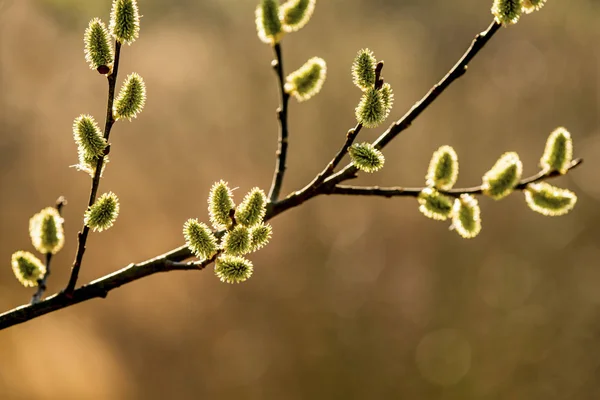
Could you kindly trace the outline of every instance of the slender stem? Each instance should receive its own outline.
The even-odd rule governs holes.
[[[105,121],[104,138],[108,143],[111,129],[115,121],[113,113],[113,106],[120,56],[121,42],[115,41],[115,55],[112,72],[108,74],[107,78],[108,82],[108,89],[107,112]],[[70,295],[75,288],[85,251],[85,247],[88,235],[90,230],[88,226],[84,224],[83,228],[78,234],[78,245],[75,259],[68,284],[65,290],[66,295]],[[105,158],[110,149],[110,145],[108,145],[104,155],[98,159],[92,182],[88,204],[88,208],[92,206],[96,199]]]
[[[38,280],[38,286],[37,290],[32,297],[31,304],[39,302],[47,288],[46,285],[48,279],[51,273],[51,267],[52,253],[47,253],[45,262],[46,270],[45,274],[42,278]],[[67,204],[66,199],[61,195],[56,202],[55,206],[60,216],[63,206]]]
[[[465,74],[468,68],[469,63],[499,30],[502,25],[493,21],[485,31],[477,34],[470,46],[461,58],[447,74],[418,102],[399,120],[393,123],[373,144],[378,149],[382,149],[399,134],[411,126],[414,120],[437,99],[439,95],[445,91],[453,82]],[[327,179],[327,183],[336,184],[354,177],[358,170],[352,164],[348,164],[344,169]]]
[[[278,200],[280,193],[286,168],[286,163],[288,144],[288,107],[290,94],[285,91],[285,79],[283,67],[283,63],[282,50],[279,42],[274,45],[275,59],[272,64],[277,76],[280,95],[280,106],[277,110],[277,115],[280,127],[279,132],[277,156],[275,170],[269,196],[270,201],[274,202]]]
[[[380,187],[376,186],[370,187],[365,187],[342,185],[337,185],[330,188],[325,194],[368,196],[377,196],[390,198],[393,197],[418,197],[425,187],[416,188],[394,187]],[[548,172],[541,171],[536,174],[527,178],[523,179],[515,186],[515,190],[524,190],[530,184],[561,176],[558,171]],[[457,188],[446,191],[439,192],[453,197],[457,197],[463,194],[478,195],[483,195],[483,186],[476,186],[465,188]],[[583,159],[579,158],[572,161],[569,167],[569,171],[577,167],[582,164]]]

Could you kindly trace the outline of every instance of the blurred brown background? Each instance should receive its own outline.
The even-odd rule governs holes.
[[[94,300],[0,332],[0,399],[457,399],[600,399],[600,339],[599,156],[600,3],[595,0],[550,1],[542,11],[523,18],[518,25],[501,31],[472,63],[468,74],[455,83],[415,124],[386,149],[386,168],[380,173],[359,179],[356,183],[421,186],[431,153],[442,144],[453,145],[461,158],[460,186],[473,186],[505,150],[520,153],[527,175],[534,173],[547,136],[556,126],[565,125],[574,136],[576,155],[586,159],[585,165],[553,183],[577,191],[580,203],[565,217],[547,218],[528,210],[520,193],[500,202],[481,199],[484,230],[475,240],[465,240],[418,213],[415,199],[318,198],[273,220],[275,234],[270,246],[251,257],[256,266],[254,277],[242,286],[222,285],[211,271],[155,275],[110,293],[106,300]],[[80,282],[84,283],[182,244],[181,224],[191,216],[206,221],[206,193],[213,182],[223,178],[237,188],[238,199],[254,185],[269,189],[274,165],[277,95],[270,48],[257,40],[254,24],[255,0],[143,0],[140,5],[143,16],[140,40],[123,50],[119,78],[134,70],[145,78],[148,89],[147,107],[136,121],[118,123],[113,130],[111,160],[99,190],[118,193],[122,212],[113,229],[90,237]],[[0,309],[6,310],[28,301],[33,291],[21,287],[10,271],[10,254],[19,249],[32,250],[27,231],[29,217],[64,194],[70,202],[65,209],[67,244],[54,263],[49,292],[60,290],[66,283],[89,190],[89,176],[70,167],[78,161],[70,127],[74,118],[83,112],[105,120],[106,81],[84,63],[82,34],[92,16],[108,21],[109,0],[0,0],[0,260]],[[396,91],[394,118],[398,118],[452,66],[478,32],[489,26],[491,0],[320,0],[310,25],[283,40],[287,72],[316,55],[328,62],[328,76],[323,91],[308,103],[291,102],[291,141],[285,193],[300,188],[316,174],[340,146],[347,129],[355,125],[353,110],[361,93],[352,85],[349,70],[355,51],[366,46],[387,63],[383,74]],[[387,125],[360,133],[363,140],[373,140]]]

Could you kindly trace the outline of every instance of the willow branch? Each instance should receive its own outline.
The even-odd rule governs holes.
[[[418,197],[425,187],[416,188],[396,187],[380,187],[376,186],[370,187],[364,187],[344,185],[337,185],[330,188],[323,194],[336,195],[378,196],[387,198],[396,197]],[[547,172],[541,171],[536,174],[527,178],[523,179],[515,186],[515,190],[524,190],[530,184],[561,176],[563,175],[558,171]],[[483,195],[483,186],[475,186],[466,188],[457,188],[445,191],[439,190],[440,193],[454,197],[458,197],[463,194],[478,195]],[[583,159],[579,158],[572,161],[568,168],[569,171],[577,167],[582,164]]]
[[[115,121],[113,113],[113,106],[120,56],[121,42],[115,41],[115,54],[112,72],[108,74],[107,78],[108,82],[108,89],[107,112],[105,121],[104,138],[108,143],[111,129]],[[78,245],[75,260],[73,264],[69,281],[65,291],[67,295],[71,294],[75,288],[85,251],[85,247],[90,228],[84,224],[82,229],[78,234]],[[96,199],[105,158],[110,150],[110,145],[108,145],[104,155],[98,159],[92,182],[88,204],[88,208],[92,206]]]
[[[38,280],[38,286],[37,290],[32,297],[31,302],[33,304],[39,302],[47,288],[46,285],[48,279],[51,273],[51,262],[53,254],[51,253],[46,253],[46,257],[45,264],[46,270],[44,276]],[[65,198],[61,195],[56,202],[55,206],[60,216],[63,206],[68,203]]]
[[[277,156],[275,170],[269,196],[270,201],[274,202],[278,200],[282,185],[286,168],[286,163],[288,144],[288,106],[290,94],[285,91],[285,79],[283,67],[283,63],[282,50],[279,42],[274,45],[275,59],[272,64],[277,76],[280,95],[280,106],[277,110],[277,115],[280,127],[279,132]]]
[[[382,149],[399,134],[411,126],[414,120],[424,111],[456,80],[466,73],[470,62],[498,31],[502,25],[493,21],[487,29],[476,36],[470,46],[461,58],[447,74],[418,102],[400,119],[392,124],[373,144],[378,149]],[[336,184],[355,177],[358,169],[349,163],[345,168],[340,171],[326,180],[327,183]]]

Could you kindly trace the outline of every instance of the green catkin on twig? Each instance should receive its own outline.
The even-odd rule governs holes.
[[[451,146],[446,145],[441,147],[433,153],[426,177],[426,185],[442,190],[448,190],[452,188],[457,181],[459,169],[458,157],[455,151]]]
[[[327,69],[326,62],[322,59],[318,57],[313,57],[306,62],[302,67],[288,75],[286,78],[285,89],[286,92],[291,94],[300,102],[308,100],[320,92],[326,78]]]
[[[522,0],[522,11],[528,14],[534,11],[538,10],[542,8],[546,1],[547,0]]]
[[[208,209],[211,223],[215,229],[227,229],[232,223],[230,215],[232,210],[236,208],[232,198],[232,193],[228,186],[228,183],[221,180],[213,185],[209,193],[208,202]]]
[[[53,207],[48,207],[33,215],[29,222],[29,233],[34,247],[42,254],[55,254],[63,248],[65,240],[63,225],[64,220],[60,215],[57,209]]]
[[[84,219],[84,224],[94,231],[100,232],[108,229],[112,227],[118,216],[120,208],[119,202],[117,196],[111,191],[100,196],[90,208],[85,212]]]
[[[462,194],[459,199],[455,199],[454,205],[452,211],[452,226],[461,237],[469,239],[469,238],[473,238],[479,234],[481,230],[481,224],[480,209],[477,201],[473,196],[466,194]]]
[[[385,160],[384,155],[371,144],[369,143],[353,144],[348,150],[351,159],[354,166],[367,173],[372,173],[380,170],[384,165]]]
[[[208,259],[217,251],[218,247],[216,238],[207,225],[199,222],[195,219],[190,219],[184,223],[183,232],[187,247],[199,258],[204,259]]]
[[[257,31],[259,39],[265,43],[274,45],[280,41],[284,33],[280,19],[279,12],[279,0],[261,0],[261,2],[257,7],[255,13],[255,19]]]
[[[574,192],[556,187],[544,182],[529,184],[524,191],[526,202],[531,209],[546,216],[561,216],[566,214],[573,209],[577,201],[577,197]]]
[[[84,34],[84,45],[85,58],[91,69],[95,69],[105,73],[109,72],[114,60],[114,54],[112,45],[109,39],[109,33],[103,22],[99,18],[95,18],[90,21],[89,25]]]
[[[419,204],[419,211],[429,218],[436,220],[447,220],[451,215],[453,204],[453,200],[449,197],[442,194],[432,187],[428,187],[421,191],[417,199]]]
[[[373,53],[368,49],[361,49],[356,56],[352,65],[352,73],[353,83],[360,89],[364,91],[374,88],[376,76],[375,70],[377,63],[377,61]]]
[[[251,251],[256,251],[267,245],[272,235],[272,228],[270,224],[265,224],[261,223],[254,226],[250,229],[251,243]]]
[[[306,25],[310,19],[314,11],[316,3],[316,0],[289,0],[281,6],[279,15],[283,25],[283,29],[287,32],[292,32],[297,31]]]
[[[548,137],[543,155],[540,161],[540,165],[543,170],[547,172],[556,171],[562,174],[567,173],[571,164],[573,155],[573,143],[570,133],[565,128],[559,127],[552,132]]]
[[[383,122],[384,122],[390,111],[386,107],[386,103],[382,91],[372,88],[364,93],[355,111],[357,122],[368,128],[373,128],[378,126]]]
[[[251,251],[251,236],[250,231],[248,227],[243,225],[236,225],[234,228],[226,233],[222,240],[222,247],[225,253],[231,255],[236,256],[240,256],[247,253]]]
[[[215,273],[223,283],[240,283],[245,281],[250,278],[253,272],[253,266],[252,262],[242,257],[229,255],[225,254],[218,257],[215,263]]]
[[[86,157],[92,158],[96,157],[97,158],[103,156],[107,145],[107,143],[103,136],[101,131],[93,117],[89,115],[81,115],[74,120],[73,127],[73,133],[74,139],[79,149]]]
[[[144,81],[141,76],[134,72],[127,76],[118,96],[115,100],[113,108],[113,112],[115,119],[126,119],[130,120],[137,117],[137,116],[142,110],[146,101],[146,89]]]
[[[264,191],[255,187],[245,196],[243,200],[238,206],[235,214],[237,222],[246,226],[250,227],[263,221],[266,211],[266,206],[267,200]]]
[[[25,251],[17,251],[12,255],[11,260],[12,268],[16,278],[24,287],[34,287],[38,285],[38,280],[42,279],[46,272],[46,267],[36,256],[29,252]]]
[[[521,15],[522,11],[522,0],[494,0],[494,2],[491,10],[497,22],[505,26],[517,23]]]
[[[110,32],[117,41],[130,45],[139,37],[140,23],[140,19],[139,12],[136,0],[114,0],[112,6],[110,18],[109,29]]]
[[[483,193],[497,200],[505,197],[511,193],[520,180],[522,175],[523,166],[517,153],[513,152],[507,152],[502,155],[491,169],[483,177],[483,186],[482,184]]]

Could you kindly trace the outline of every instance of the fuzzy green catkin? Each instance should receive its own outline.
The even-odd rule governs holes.
[[[134,72],[127,76],[118,96],[115,100],[113,107],[113,112],[115,119],[121,119],[125,118],[129,120],[136,117],[142,110],[145,104],[146,98],[146,89],[144,81],[141,76]]]
[[[101,131],[93,117],[89,115],[81,115],[74,120],[73,127],[73,133],[74,139],[79,148],[80,151],[89,158],[100,157],[103,155],[107,145],[107,143],[102,134]]]
[[[448,190],[453,187],[457,180],[459,170],[458,157],[452,146],[444,145],[434,152],[431,159],[426,177],[426,182],[427,186],[431,186],[441,190]]]
[[[274,45],[280,41],[284,33],[283,30],[279,15],[279,0],[261,0],[261,2],[257,7],[255,13],[255,19],[258,36],[261,41],[268,44]]]
[[[436,220],[445,220],[449,218],[451,214],[453,205],[453,200],[447,196],[442,194],[432,187],[429,187],[422,190],[417,199],[419,204],[419,211],[429,218]]]
[[[505,26],[517,23],[521,15],[522,11],[522,0],[494,0],[494,2],[491,11],[495,18],[496,22],[501,24]]]
[[[233,223],[230,216],[231,210],[235,209],[235,205],[232,198],[232,193],[227,183],[222,180],[215,183],[211,188],[208,199],[208,209],[211,223],[215,229],[226,229]]]
[[[40,253],[44,254],[48,253],[55,254],[63,248],[65,240],[63,225],[64,220],[60,215],[57,209],[53,207],[47,207],[31,217],[29,223],[29,233],[33,245]]]
[[[522,11],[528,14],[534,11],[541,9],[544,5],[546,1],[547,0],[522,0]]]
[[[81,146],[78,151],[78,155],[79,163],[74,166],[77,170],[86,172],[92,177],[94,176],[99,158],[100,157],[90,156],[84,152]],[[109,161],[109,156],[104,156],[100,175],[101,177],[106,167],[106,165]]]
[[[348,150],[353,165],[364,172],[371,173],[378,171],[384,166],[385,159],[383,154],[370,143],[353,144]]]
[[[239,256],[247,253],[251,251],[251,237],[249,228],[243,225],[236,225],[233,229],[227,232],[223,238],[222,243],[222,247],[225,253],[230,255]]]
[[[13,272],[18,281],[25,287],[34,287],[38,285],[38,280],[42,279],[46,272],[46,267],[36,256],[29,252],[25,251],[18,251],[12,254],[11,261]]]
[[[560,216],[566,214],[573,209],[577,201],[576,194],[568,190],[556,187],[544,182],[529,184],[524,191],[526,202],[531,209],[546,216]]]
[[[97,70],[101,67],[107,67],[112,65],[114,58],[113,49],[109,39],[109,33],[104,23],[98,18],[94,18],[90,22],[84,33],[84,46],[85,58],[91,69],[95,69]],[[108,72],[108,67],[105,71]]]
[[[252,226],[262,222],[266,213],[266,204],[267,200],[264,192],[262,189],[255,187],[245,196],[242,202],[238,205],[235,216],[237,222],[246,226]]]
[[[463,194],[457,199],[455,201],[452,212],[452,225],[458,234],[464,238],[473,238],[478,235],[481,230],[481,224],[480,209],[477,201],[472,195]]]
[[[216,238],[207,225],[203,223],[198,222],[197,219],[189,219],[184,223],[183,232],[187,247],[199,258],[204,259],[208,259],[216,252],[218,247]]]
[[[229,283],[240,283],[245,281],[250,278],[253,272],[253,266],[252,262],[242,257],[224,254],[217,258],[214,269],[217,276],[222,282]]]
[[[256,251],[267,245],[272,235],[272,228],[270,224],[265,224],[261,223],[254,226],[250,229],[251,243],[251,251]]]
[[[118,216],[120,207],[118,197],[111,191],[100,196],[91,207],[90,206],[84,215],[84,224],[93,230],[100,232],[108,229],[112,227]]]
[[[285,90],[286,92],[291,94],[300,102],[308,100],[319,93],[325,81],[327,69],[326,62],[321,58],[317,57],[313,57],[306,62],[302,67],[288,75],[286,79]]]
[[[384,83],[381,88],[380,91],[382,97],[382,101],[385,111],[383,119],[386,120],[389,115],[391,111],[393,105],[394,97],[393,91],[390,84],[388,83]]]
[[[482,184],[483,193],[497,200],[505,197],[510,194],[521,179],[523,167],[521,160],[516,152],[507,152],[502,155],[491,169],[483,177],[483,186]]]
[[[306,25],[310,19],[314,11],[316,3],[316,0],[289,0],[280,7],[280,19],[283,24],[283,29],[287,32],[297,31]]]
[[[375,68],[376,70],[377,61],[373,53],[369,49],[365,48],[360,50],[354,60],[352,67],[352,73],[353,83],[359,88],[364,91],[374,88],[376,76]]]
[[[540,160],[540,167],[546,172],[557,171],[563,174],[567,173],[573,157],[573,142],[570,134],[564,127],[559,127],[552,132],[548,137],[543,155]]]
[[[140,24],[140,19],[138,7],[136,0],[113,0],[109,26],[109,31],[119,42],[131,45],[139,36]]]
[[[389,113],[389,110],[387,110],[382,91],[372,88],[364,93],[355,111],[357,122],[368,128],[373,128],[378,126],[385,120]]]

